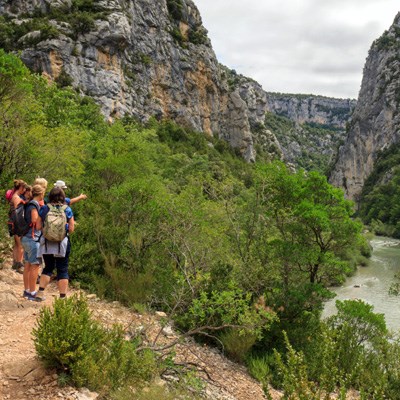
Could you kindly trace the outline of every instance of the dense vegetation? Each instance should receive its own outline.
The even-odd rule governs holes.
[[[400,238],[400,161],[400,146],[396,144],[381,152],[378,156],[373,170],[364,185],[360,200],[360,209],[359,213],[365,224],[370,225],[377,234],[385,235]]]
[[[324,301],[332,296],[327,285],[342,282],[370,252],[361,235],[361,224],[352,219],[352,204],[344,199],[342,192],[329,185],[325,177],[317,173],[293,172],[280,163],[250,165],[238,158],[225,142],[186,130],[170,122],[150,121],[145,127],[128,118],[107,125],[92,100],[78,96],[72,89],[60,89],[29,73],[17,57],[0,52],[0,179],[5,190],[16,176],[31,182],[37,174],[51,181],[65,179],[71,197],[83,190],[90,198],[74,207],[78,227],[72,238],[71,271],[73,279],[103,297],[119,301],[138,310],[157,309],[167,311],[178,330],[195,333],[198,339],[222,344],[231,357],[247,364],[252,374],[265,384],[271,383],[285,390],[287,398],[312,398],[337,388],[344,392],[351,386],[362,390],[366,399],[396,398],[400,382],[398,374],[399,346],[387,333],[383,317],[374,313],[371,307],[359,302],[340,302],[338,315],[325,322],[319,321]],[[124,373],[147,379],[154,374],[153,355],[137,354],[134,346],[122,345],[118,330],[107,333],[89,321],[85,305],[78,300],[56,305],[57,312],[44,311],[39,324],[36,344],[40,356],[52,364],[57,361],[56,347],[49,355],[46,342],[58,329],[58,318],[74,314],[81,328],[94,329],[96,341],[114,343],[119,350],[112,358],[89,341],[86,358],[82,362],[90,366],[94,376],[79,376],[80,363],[76,367],[73,342],[71,350],[67,372],[75,383],[97,386],[104,372],[95,365],[109,360],[113,363],[125,362]],[[104,390],[113,391],[115,381],[106,381]],[[80,332],[87,341],[87,332]]]

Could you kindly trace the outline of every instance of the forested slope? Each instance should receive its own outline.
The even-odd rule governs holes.
[[[38,175],[50,180],[65,179],[71,196],[84,190],[89,199],[73,207],[78,225],[72,237],[71,270],[72,279],[102,296],[141,310],[154,307],[168,312],[178,330],[191,333],[210,344],[221,347],[233,358],[248,365],[250,372],[265,385],[269,383],[284,389],[287,394],[297,393],[312,399],[339,388],[344,392],[351,387],[362,389],[369,397],[379,393],[396,400],[398,384],[398,343],[389,341],[383,317],[372,313],[372,307],[356,301],[339,304],[339,313],[327,322],[319,321],[324,300],[333,296],[327,286],[342,281],[370,251],[361,235],[361,224],[352,219],[352,204],[319,173],[292,172],[282,163],[246,163],[223,141],[190,131],[168,121],[141,124],[127,117],[112,124],[106,123],[94,102],[69,89],[60,89],[28,71],[17,57],[0,51],[0,146],[0,176],[3,189],[7,189],[15,176],[30,182]],[[74,374],[75,384],[90,385],[92,377],[78,379]],[[79,365],[64,366],[67,372],[76,371]],[[2,205],[4,220],[7,206]],[[115,340],[120,344],[117,330]]]

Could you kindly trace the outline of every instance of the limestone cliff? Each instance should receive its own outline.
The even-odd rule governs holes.
[[[286,94],[265,92],[259,84],[253,80],[238,74],[234,71],[225,69],[230,87],[238,91],[242,99],[246,102],[250,124],[255,145],[258,152],[267,152],[271,158],[273,154],[280,155],[282,159],[296,167],[301,167],[307,169],[316,169],[325,173],[335,158],[339,144],[346,138],[346,125],[350,118],[356,104],[356,100],[348,99],[338,99],[312,95]]]
[[[219,66],[197,8],[191,0],[158,0],[150,2],[146,0],[56,0],[17,0],[12,2],[0,0],[1,45],[9,50],[21,50],[21,59],[33,70],[42,72],[63,85],[71,84],[83,94],[93,97],[100,105],[106,117],[112,119],[128,113],[143,121],[152,116],[170,118],[183,125],[210,135],[217,135],[227,140],[249,161],[255,158],[246,105],[237,93],[231,92],[220,74]]]
[[[287,140],[284,135],[277,141],[276,134],[265,124],[266,114],[271,113],[285,116],[299,126],[307,122],[343,128],[345,118],[351,111],[351,102],[309,96],[304,98],[266,93],[257,82],[239,75],[218,63],[198,10],[192,0],[70,0],[0,0],[0,46],[10,51],[20,51],[21,58],[31,69],[42,73],[62,86],[72,86],[84,95],[91,96],[100,105],[105,116],[111,120],[129,114],[144,122],[152,116],[172,119],[183,126],[225,139],[248,161],[254,161],[256,154],[255,146],[266,158],[280,157],[296,164],[297,158],[303,151],[303,142],[299,144],[296,137]],[[337,137],[317,141],[332,158],[331,149],[336,147]],[[312,137],[308,137],[308,144],[315,141]],[[296,136],[309,135],[303,131]],[[335,110],[340,110],[341,120]]]
[[[335,185],[344,188],[347,197],[357,200],[360,194],[365,181],[372,171],[379,152],[398,142],[400,138],[400,33],[400,12],[396,17],[392,26],[378,39],[373,43],[368,55],[364,69],[361,88],[357,105],[349,125],[348,137],[344,145],[340,148],[337,162],[329,180]]]

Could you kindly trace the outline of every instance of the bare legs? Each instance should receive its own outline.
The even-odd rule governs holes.
[[[60,295],[66,295],[68,289],[68,285],[69,281],[68,279],[60,279],[58,282],[58,287]]]
[[[68,290],[68,286],[69,280],[67,279],[60,279],[58,282],[58,287],[60,295],[66,295],[66,294]],[[40,278],[39,288],[41,289],[45,289],[50,281],[50,276],[42,274]],[[41,294],[39,290],[39,292],[39,297]]]
[[[23,248],[21,242],[21,238],[18,236],[14,235],[14,239],[13,256],[13,267],[16,269],[22,266],[23,254]]]
[[[24,286],[25,290],[31,293],[36,291],[36,284],[39,271],[39,264],[35,264],[25,263],[24,268],[23,276]]]

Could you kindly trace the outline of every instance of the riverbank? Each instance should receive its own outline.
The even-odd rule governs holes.
[[[354,275],[348,278],[344,284],[340,287],[331,288],[336,294],[335,298],[326,303],[323,315],[325,317],[335,314],[336,310],[335,304],[336,300],[360,299],[374,306],[374,312],[384,314],[388,328],[397,331],[400,329],[400,297],[389,295],[389,289],[395,278],[395,275],[400,273],[400,240],[386,237],[380,237],[376,236],[370,242],[373,249],[371,258],[368,266],[362,266],[358,268]]]

